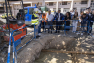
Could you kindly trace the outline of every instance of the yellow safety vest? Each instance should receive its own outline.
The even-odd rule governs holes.
[[[34,17],[38,17],[35,13],[34,15],[33,13]]]

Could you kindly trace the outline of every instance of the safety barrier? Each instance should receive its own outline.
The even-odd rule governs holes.
[[[13,47],[13,63],[17,63],[17,51],[18,51],[29,43],[34,39],[36,39],[36,37],[38,34],[38,26],[35,25],[36,23],[34,25],[34,31],[32,31],[29,33],[23,36],[19,39],[15,41],[14,38],[13,33],[16,31],[20,30],[24,28],[27,28],[28,26],[23,27],[12,31],[10,34],[9,44],[8,51],[7,63],[10,63],[10,58],[11,48],[11,44]],[[34,37],[31,39],[18,49],[15,48],[20,44],[21,44],[21,39],[28,35],[29,34],[31,33],[34,32]],[[12,40],[12,44],[11,43]]]
[[[64,31],[65,34],[66,36],[66,31],[69,31],[65,29],[73,27],[72,28],[75,27],[75,26],[71,25],[71,26],[68,26],[66,24],[67,21],[63,21],[62,19],[61,22],[64,22],[64,25],[57,25],[56,24],[54,25],[52,24],[52,25],[49,25],[48,24],[46,25],[46,23],[48,23],[48,21],[46,22],[44,21],[44,25],[42,25],[42,27],[44,26],[44,29],[45,31],[44,32],[46,32],[46,30],[48,26],[48,29],[49,29],[49,27],[51,27],[50,29],[51,29],[51,31]],[[84,28],[84,27],[87,27],[88,30],[87,31],[81,31],[81,32],[86,32],[89,33],[90,30],[92,28],[90,27],[90,21],[86,21],[87,23],[86,22],[87,26],[76,26],[82,28],[82,27]],[[57,26],[63,26],[64,27],[64,30],[52,30],[52,28],[53,26],[57,27]],[[75,22],[78,22],[79,20],[68,20],[68,21],[72,21],[72,22],[75,21]],[[79,32],[79,31],[73,31],[73,32]],[[52,22],[56,22],[56,21],[52,21]],[[94,22],[94,21],[91,21],[91,22]],[[40,28],[42,28],[40,27]],[[48,31],[49,32],[49,30]],[[51,22],[51,21],[50,21]],[[52,26],[52,27],[51,27]]]

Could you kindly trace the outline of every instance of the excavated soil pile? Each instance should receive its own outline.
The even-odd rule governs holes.
[[[44,35],[43,35],[39,38],[35,40],[31,41],[31,43],[30,43],[24,48],[22,48],[24,49],[19,52],[21,53],[18,53],[18,60],[17,58],[18,63],[33,63],[37,57],[38,59],[40,55],[42,49],[52,49],[65,50],[71,51],[75,49],[75,38],[70,37],[72,38],[68,37],[64,37],[60,35],[46,34]]]

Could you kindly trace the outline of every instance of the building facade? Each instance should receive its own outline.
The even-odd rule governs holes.
[[[65,13],[71,10],[73,10],[77,9],[77,10],[80,15],[80,12],[84,10],[88,7],[91,7],[92,11],[94,8],[94,0],[23,0],[24,2],[24,7],[31,6],[33,6],[39,2],[39,6],[46,6],[52,11],[56,11],[61,10],[62,13]],[[12,1],[10,2],[11,8],[13,15],[16,15],[18,12],[20,8],[21,10],[21,5],[20,1],[14,1],[16,2]],[[1,4],[0,10],[1,8],[2,10],[3,5],[2,7],[2,1],[4,4],[4,0],[0,0]],[[4,9],[5,11],[5,8]]]

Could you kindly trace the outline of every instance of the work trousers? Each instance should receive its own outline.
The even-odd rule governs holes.
[[[59,33],[59,29],[60,30],[62,26],[60,25],[62,25],[62,21],[56,21],[56,33],[58,31]]]
[[[41,22],[42,24],[41,20],[37,26],[38,26],[38,33],[41,33]]]
[[[50,32],[51,31],[52,33],[53,23],[52,21],[48,21],[49,29],[48,27],[48,32]]]
[[[43,32],[44,31],[46,23],[47,22],[42,22],[43,27],[42,25],[43,28]]]
[[[83,32],[86,32],[88,30],[86,29],[87,27],[86,26],[88,25],[86,24],[81,24],[81,28]]]
[[[90,31],[87,33],[91,33],[92,32],[92,28],[93,22],[91,22],[86,25],[88,25],[87,30],[88,31]]]
[[[73,30],[71,31],[75,32],[76,31],[78,22],[77,21],[73,21]]]

